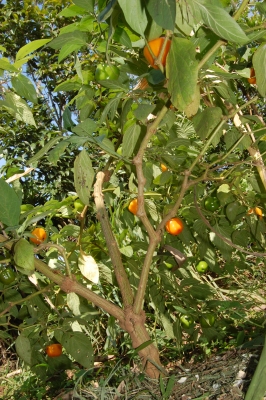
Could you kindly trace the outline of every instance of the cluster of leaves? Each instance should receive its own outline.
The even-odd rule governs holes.
[[[28,240],[32,226],[39,222],[45,226],[49,235],[49,247],[35,251],[50,267],[63,271],[66,260],[76,280],[111,302],[122,306],[121,295],[117,287],[114,271],[92,198],[89,194],[96,172],[103,169],[112,171],[109,181],[104,183],[103,192],[112,227],[131,286],[136,294],[150,241],[141,219],[129,213],[126,206],[137,196],[140,183],[135,161],[139,154],[143,155],[142,168],[145,179],[143,186],[146,212],[153,230],[180,200],[179,215],[185,223],[184,231],[176,238],[164,233],[152,260],[145,298],[147,320],[155,327],[150,337],[163,348],[167,336],[181,351],[184,337],[179,316],[190,315],[196,323],[185,331],[185,340],[189,348],[199,340],[204,346],[212,341],[226,341],[228,332],[233,333],[235,344],[245,341],[247,318],[249,305],[262,300],[253,293],[258,281],[254,278],[254,287],[244,287],[245,294],[237,280],[240,275],[263,277],[261,257],[265,254],[265,221],[254,213],[248,214],[249,209],[259,205],[264,211],[266,181],[263,168],[265,129],[262,98],[266,94],[265,71],[265,2],[259,2],[245,13],[240,3],[236,10],[227,2],[192,0],[170,1],[168,6],[159,1],[149,0],[143,9],[139,0],[100,1],[76,0],[61,11],[56,1],[29,9],[34,15],[25,17],[25,21],[39,21],[37,32],[27,44],[15,40],[1,49],[6,57],[0,59],[5,92],[0,104],[4,110],[1,146],[6,149],[5,179],[24,171],[25,165],[37,168],[38,183],[27,177],[22,185],[16,180],[12,188],[1,180],[4,207],[0,213],[0,219],[7,233],[21,239],[15,246],[15,260],[19,279],[10,286],[0,286],[3,300],[0,311],[5,311],[10,301],[20,304],[25,296],[33,294],[21,308],[14,304],[6,317],[1,317],[4,324],[9,317],[22,321],[20,328],[23,332],[16,341],[17,352],[30,366],[45,365],[34,369],[41,375],[51,373],[63,363],[65,368],[71,365],[71,357],[87,368],[93,364],[92,349],[89,336],[93,336],[107,352],[122,343],[124,352],[128,347],[128,337],[121,338],[121,331],[113,318],[105,315],[107,338],[103,338],[103,328],[99,326],[103,314],[75,293],[64,295],[57,286],[49,294],[49,303],[53,311],[46,305],[38,291],[44,291],[50,280],[35,271],[38,283],[29,282],[27,275],[34,271],[34,251]],[[174,32],[165,69],[152,70],[144,60],[142,49],[146,42],[170,31]],[[95,80],[96,65],[105,60],[118,66],[120,72],[117,79],[100,81]],[[61,343],[70,357],[63,355],[56,360],[47,360],[41,351],[47,343],[56,339]],[[218,314],[214,326],[205,328],[200,325],[200,317],[207,312]],[[65,195],[75,189],[87,209],[79,216],[74,207],[75,197]],[[207,211],[203,204],[208,196],[217,197],[221,206],[214,212]],[[206,260],[211,272],[202,278],[195,268],[199,260]],[[147,135],[147,128],[160,119],[154,134],[142,151]],[[255,68],[257,84],[256,88],[248,83],[251,64]],[[185,255],[186,261],[177,269],[176,251]],[[30,203],[36,207],[20,214],[20,204]],[[38,97],[38,79],[46,86]],[[18,16],[19,38],[25,27]],[[45,19],[56,25],[56,38]],[[241,24],[237,24],[237,9],[242,11]],[[4,260],[13,259],[13,255],[5,250]],[[88,350],[79,354],[77,343]],[[168,171],[161,172],[160,163],[167,165]],[[57,177],[61,180],[63,188],[53,182]],[[38,192],[42,194],[42,200],[33,200]],[[1,336],[8,339],[8,331],[1,331]],[[138,83],[144,80],[146,84],[144,91]]]

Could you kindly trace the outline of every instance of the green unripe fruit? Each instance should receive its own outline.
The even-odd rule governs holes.
[[[208,270],[208,266],[207,262],[203,261],[200,261],[196,267],[197,271],[202,274],[206,272]]]

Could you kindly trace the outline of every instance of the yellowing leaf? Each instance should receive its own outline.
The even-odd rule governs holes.
[[[97,264],[92,256],[88,255],[81,251],[78,263],[79,268],[83,276],[92,282],[96,284],[98,284],[99,280],[99,269]]]

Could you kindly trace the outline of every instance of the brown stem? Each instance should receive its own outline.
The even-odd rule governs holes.
[[[131,288],[129,282],[127,275],[122,262],[121,254],[118,247],[117,243],[111,228],[107,212],[105,208],[104,199],[102,191],[102,186],[104,181],[105,175],[103,172],[98,172],[96,178],[96,182],[94,186],[94,195],[97,212],[97,217],[100,221],[101,225],[108,249],[109,253],[114,269],[115,274],[119,287],[120,288],[124,306],[126,307],[133,304],[133,293]]]

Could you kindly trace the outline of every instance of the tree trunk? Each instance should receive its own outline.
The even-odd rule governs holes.
[[[154,379],[158,379],[160,375],[166,375],[166,372],[163,368],[161,364],[158,350],[154,344],[148,344],[151,339],[147,330],[145,326],[145,320],[146,318],[144,310],[138,315],[133,312],[133,308],[134,307],[130,306],[125,309],[125,321],[120,321],[120,325],[122,329],[129,333],[132,341],[132,345],[134,349],[137,349],[140,358],[145,372],[150,378]],[[142,348],[138,350],[138,347],[146,343],[147,343],[147,346]]]

